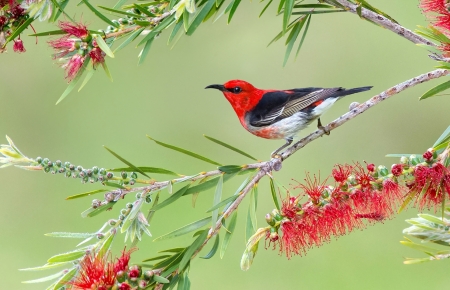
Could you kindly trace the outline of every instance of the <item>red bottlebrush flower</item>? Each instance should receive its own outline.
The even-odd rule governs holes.
[[[399,201],[401,200],[403,195],[402,193],[402,189],[399,184],[394,181],[388,178],[383,181],[382,187],[383,186],[382,192],[383,196],[387,202],[388,202],[392,205],[394,205]]]
[[[321,184],[320,179],[320,174],[318,179],[314,174],[314,180],[309,176],[309,173],[305,179],[305,183],[307,184],[300,184],[295,188],[301,188],[304,192],[307,195],[316,203],[321,196],[324,191],[326,186],[325,185],[325,184],[327,180],[326,178]]]
[[[52,48],[56,50],[56,52],[53,56],[53,59],[56,59],[61,58],[65,56],[76,49],[76,40],[72,39],[70,39],[68,35],[55,40],[51,40],[47,42]]]
[[[89,34],[89,32],[86,26],[80,23],[81,24],[73,24],[69,22],[59,21],[59,27],[68,34],[68,35],[77,37],[78,38],[84,38],[88,36]]]
[[[293,254],[300,255],[306,252],[305,249],[306,245],[301,237],[303,236],[303,233],[300,231],[298,226],[293,222],[288,220],[282,223],[280,227],[282,234],[282,238],[283,239],[279,240],[280,246],[280,253],[284,252],[289,260]]]
[[[429,208],[434,205],[435,211],[442,202],[446,193],[449,194],[449,180],[450,172],[445,166],[440,163],[436,163],[431,167],[421,165],[417,165],[415,169],[413,174],[415,178],[414,184],[411,186],[411,190],[416,191],[416,203],[419,207],[419,209],[423,209],[425,207]]]
[[[116,277],[116,273],[114,271],[114,265],[103,257],[96,256],[93,254],[87,254],[80,263],[80,267],[79,272],[75,280],[71,281],[70,283],[74,289],[87,290],[95,289],[100,290],[105,290],[110,289],[114,286]]]
[[[425,13],[427,12],[444,13],[448,13],[449,3],[445,0],[421,0],[420,3],[420,7]]]
[[[82,67],[85,60],[85,57],[78,54],[75,54],[68,62],[67,64],[63,65],[66,71],[66,77],[69,81],[70,82],[78,73]]]
[[[332,175],[336,182],[341,183],[345,182],[350,175],[353,169],[353,166],[346,164],[342,165],[338,164],[333,168],[332,173]]]
[[[403,170],[403,165],[401,164],[396,164],[392,166],[391,171],[393,175],[398,177],[399,176],[402,174]]]
[[[98,47],[94,47],[89,53],[90,56],[93,62],[93,65],[96,66],[96,65],[104,63],[105,59],[104,60],[105,53]]]
[[[423,154],[423,158],[428,161],[429,161],[433,158],[433,154],[432,152],[428,150],[429,151],[427,151]]]
[[[131,290],[131,287],[128,283],[124,282],[125,283],[121,283],[118,288],[120,290]]]
[[[23,41],[20,39],[16,40],[14,40],[14,43],[13,48],[14,52],[21,53],[26,52],[26,50],[23,44]]]
[[[371,187],[371,182],[375,180],[374,179],[370,174],[370,173],[365,171],[361,164],[357,163],[356,162],[354,169],[355,169],[354,172],[357,183],[361,186],[362,189],[370,189]]]
[[[298,203],[298,198],[296,197],[292,197],[288,196],[282,203],[281,214],[286,217],[290,219],[290,220],[295,219],[296,216],[298,211],[300,210],[297,205]]]
[[[383,221],[385,218],[382,214],[374,212],[374,213],[361,214],[357,214],[356,213],[355,218],[360,219],[367,219],[377,221]]]
[[[131,253],[132,253],[138,249],[134,248],[133,248],[128,251],[127,252],[125,247],[120,258],[119,257],[114,265],[114,270],[116,273],[120,271],[124,271],[128,270],[128,265],[130,258]]]

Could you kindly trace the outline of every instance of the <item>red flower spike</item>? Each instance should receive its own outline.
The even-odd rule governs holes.
[[[282,202],[281,214],[291,220],[296,218],[297,212],[300,210],[297,205],[297,198],[299,197],[290,197],[288,194],[288,197],[284,200]]]
[[[48,43],[51,47],[57,51],[53,56],[53,59],[57,59],[61,58],[65,56],[76,49],[76,43],[74,39],[70,39],[68,35],[67,35],[55,40],[48,41]]]
[[[402,189],[399,184],[394,181],[394,180],[388,178],[383,181],[382,187],[383,186],[382,192],[383,196],[387,202],[394,206],[395,205],[400,201],[402,200],[403,194]]]
[[[78,54],[75,54],[68,62],[67,64],[63,65],[66,71],[66,77],[69,81],[73,80],[78,73],[82,67],[85,60],[85,57]]]
[[[78,38],[84,38],[89,35],[89,32],[86,26],[80,23],[81,24],[73,24],[69,22],[59,21],[59,27],[68,34],[68,35],[77,37]]]
[[[100,257],[93,254],[86,254],[82,261],[80,263],[80,267],[79,272],[75,280],[71,281],[70,283],[74,289],[84,290],[88,290],[95,289],[99,290],[106,289],[104,290],[110,289],[114,286],[115,282],[116,274],[115,275],[113,264],[105,259]]]
[[[353,169],[353,166],[346,164],[342,165],[338,164],[334,166],[336,167],[332,169],[332,175],[336,182],[340,183],[344,183],[350,175]]]
[[[93,65],[96,66],[96,65],[104,63],[105,60],[104,57],[106,54],[98,47],[94,47],[89,53],[90,56],[93,62]]]
[[[14,43],[13,48],[14,52],[21,53],[26,52],[26,49],[24,48],[23,41],[20,39],[16,40],[14,40]]]
[[[429,12],[439,13],[441,14],[448,13],[448,5],[447,1],[443,0],[421,0],[420,4],[420,8],[426,13]]]
[[[304,192],[306,194],[315,202],[317,202],[320,198],[325,189],[325,184],[327,180],[326,178],[321,184],[320,179],[320,174],[318,179],[315,174],[314,176],[314,180],[309,176],[309,173],[305,179],[305,183],[307,184],[300,184],[295,188],[301,188]]]
[[[305,244],[301,237],[303,236],[297,225],[291,221],[286,221],[281,224],[280,228],[282,232],[282,238],[283,239],[279,240],[280,246],[280,253],[284,252],[289,260],[293,254],[300,255],[305,252]]]
[[[132,253],[138,249],[134,248],[133,248],[128,251],[126,251],[126,248],[123,249],[121,257],[119,257],[114,265],[114,270],[116,273],[120,271],[124,271],[128,270],[128,265],[130,258],[131,253]]]
[[[397,177],[401,175],[403,171],[403,165],[401,164],[396,164],[394,165],[393,165],[391,169],[391,173],[395,176],[397,176]]]

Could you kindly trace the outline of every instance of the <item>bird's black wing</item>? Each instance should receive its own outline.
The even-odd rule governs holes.
[[[249,112],[249,121],[252,126],[258,127],[270,125],[282,119],[289,117],[316,102],[327,98],[343,88],[321,88],[311,87],[309,88],[295,89],[284,91],[275,91],[266,93],[255,108]]]

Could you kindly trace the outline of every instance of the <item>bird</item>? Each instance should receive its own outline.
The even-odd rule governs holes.
[[[233,108],[242,126],[249,132],[259,137],[269,139],[283,139],[287,142],[271,154],[272,158],[277,156],[279,152],[291,144],[298,133],[317,119],[317,126],[328,135],[331,133],[321,124],[320,116],[327,110],[338,100],[345,96],[361,92],[370,90],[373,86],[367,86],[349,89],[340,87],[328,88],[315,87],[297,88],[285,90],[268,90],[258,89],[248,82],[241,80],[231,80],[223,84],[215,84],[209,85],[204,89],[216,89],[222,92]]]

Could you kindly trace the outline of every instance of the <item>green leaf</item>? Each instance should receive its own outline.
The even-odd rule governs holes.
[[[254,208],[254,203],[252,199],[253,198],[251,198],[247,214],[246,227],[245,235],[245,239],[246,241],[250,239],[253,234],[255,233],[256,227],[256,221],[254,217],[255,213]]]
[[[99,214],[104,211],[111,209],[116,202],[117,201],[113,201],[106,204],[99,206],[101,207],[95,208],[95,209],[91,207],[83,212],[81,213],[82,217],[93,217]]]
[[[448,226],[441,218],[436,217],[432,215],[426,214],[418,214],[419,217],[424,219],[430,222],[441,225],[445,227]]]
[[[104,68],[105,73],[112,83],[113,81],[113,79],[111,74],[106,63],[107,62],[102,62],[104,63],[101,63],[103,70]]]
[[[285,0],[284,6],[283,23],[283,33],[285,33],[291,16],[295,1],[293,0]]]
[[[233,3],[229,13],[227,22],[228,24],[230,23],[233,16],[235,12],[241,1],[242,0],[233,0]]]
[[[94,233],[79,233],[61,232],[51,232],[53,233],[48,233],[44,235],[46,236],[60,238],[87,238],[97,235]]]
[[[58,19],[62,12],[70,21],[74,22],[74,20],[64,11],[66,6],[69,2],[69,0],[61,0],[59,4],[56,0],[53,0],[54,6],[58,9],[55,9],[55,12],[51,20],[53,22],[54,22]]]
[[[219,163],[195,153],[178,147],[165,143],[158,141],[154,139],[147,135],[147,137],[157,143],[157,144],[162,146],[179,152],[187,155],[201,160],[218,166],[222,166],[223,165]],[[213,0],[208,0],[211,1]]]
[[[172,257],[172,255],[160,255],[162,256],[158,256],[150,258],[143,260],[143,262],[147,262],[152,261],[164,259],[170,257]]]
[[[145,14],[149,17],[156,17],[156,15],[152,13],[148,10],[136,3],[133,4],[135,8],[137,8],[140,12]]]
[[[270,182],[270,186],[272,197],[274,204],[278,210],[280,210],[279,201],[278,203],[277,194],[275,188],[273,179],[271,177]]]
[[[145,31],[145,27],[143,27],[136,30],[132,33],[131,33],[129,37],[117,47],[114,51],[114,53],[118,53],[117,52],[125,47],[135,39],[141,34],[144,29]]]
[[[13,40],[21,34],[34,20],[34,18],[33,17],[29,17],[27,20],[22,23],[19,27],[15,29],[12,33],[7,39],[3,47],[7,45],[6,44]]]
[[[153,173],[158,174],[163,174],[177,176],[183,176],[179,174],[172,171],[161,168],[150,167],[140,166],[135,167],[139,169],[143,172]],[[115,168],[107,169],[107,171],[116,172],[123,172],[121,171],[128,172],[134,172],[135,170],[134,168],[128,167],[123,167],[119,168]]]
[[[321,10],[317,11],[307,11],[293,12],[292,15],[304,15],[321,14],[333,13],[340,12],[348,12],[345,10]]]
[[[413,199],[417,193],[416,191],[411,191],[413,192],[408,193],[406,197],[404,199],[400,207],[397,212],[398,213],[402,212]]]
[[[412,258],[406,258],[406,259],[403,263],[407,265],[413,264],[417,264],[431,261],[431,259],[429,258],[422,258],[418,259]]]
[[[206,211],[207,213],[219,208],[221,208],[220,207],[232,202],[238,198],[240,196],[238,195],[233,195],[223,200],[212,207]]]
[[[106,181],[102,183],[106,186],[112,187],[114,188],[125,189],[125,187],[120,184],[113,182]]]
[[[394,158],[408,157],[412,155],[413,154],[388,154],[384,156],[387,157],[396,157]]]
[[[154,38],[150,38],[145,44],[139,55],[138,65],[140,65],[144,63],[145,59],[146,58],[151,47],[152,41],[153,43]]]
[[[297,49],[296,56],[297,57],[302,46],[304,41],[309,28],[310,23],[311,19],[311,15],[308,15],[307,17],[307,21],[306,26],[301,39],[299,45]]]
[[[69,252],[61,254],[60,254],[53,256],[46,261],[49,263],[55,263],[71,261],[77,260],[82,257],[86,254],[86,251],[84,250],[77,250]]]
[[[129,0],[118,0],[118,1],[114,6],[113,8],[115,9],[119,8],[127,2]]]
[[[359,3],[356,8],[356,12],[359,17],[362,18],[363,18],[362,15],[362,5],[363,4]]]
[[[129,167],[134,169],[134,171],[136,171],[149,178],[150,178],[147,174],[122,157],[107,147],[105,146],[103,146],[106,150],[110,152],[111,154],[124,163],[129,166]]]
[[[306,20],[306,17],[302,17],[304,18],[299,19],[299,21],[295,24],[290,33],[286,41],[287,46],[283,63],[283,66],[285,66],[292,50],[294,44],[297,39],[297,38],[303,27]]]
[[[52,30],[54,31],[49,31],[38,33],[28,35],[31,36],[44,36],[57,35],[61,35],[66,33],[65,31],[61,30]]]
[[[187,266],[190,261],[190,260],[193,255],[201,246],[206,239],[208,234],[208,229],[207,229],[203,231],[189,247],[184,254],[178,268],[180,273]]]
[[[226,231],[225,235],[220,252],[220,258],[222,259],[225,253],[230,241],[235,229],[237,218],[237,211],[235,211],[230,220],[229,226],[227,227],[228,231]]]
[[[66,269],[55,274],[37,279],[33,280],[24,281],[21,283],[27,284],[38,283],[50,281],[58,278],[62,276],[66,273]]]
[[[223,175],[220,175],[219,180],[217,184],[213,200],[213,205],[214,205],[220,202],[222,196],[223,184]],[[218,209],[214,209],[212,213],[212,219],[211,223],[212,227],[214,227],[217,221],[218,215]]]
[[[204,256],[199,258],[205,259],[209,259],[213,257],[217,251],[219,244],[220,241],[219,234],[217,234],[212,248],[209,253]]]
[[[435,253],[439,251],[439,250],[425,246],[413,242],[405,241],[400,241],[400,243],[404,245],[419,251],[427,253]]]
[[[155,282],[166,284],[166,283],[170,283],[170,281],[166,278],[161,276],[155,275],[154,274],[153,278]]]
[[[98,193],[107,191],[109,190],[103,189],[97,189],[99,190],[95,190],[78,194],[77,194],[70,196],[66,197],[66,200],[70,200],[75,199],[92,195]]]
[[[69,282],[75,275],[78,271],[78,267],[74,267],[70,270],[58,280],[53,288],[54,290],[58,290],[67,285]]]
[[[139,46],[145,43],[149,40],[154,38],[157,34],[171,24],[175,21],[174,16],[174,14],[172,14],[159,23],[157,26],[152,29],[150,33],[149,33],[139,42],[137,46]]]
[[[90,4],[88,0],[80,0],[98,17],[105,22],[110,25],[118,28],[119,26],[119,25],[113,22],[108,18],[98,11],[95,7]]]
[[[173,40],[177,34],[180,29],[183,25],[185,19],[185,15],[183,15],[183,21],[179,20],[175,25],[168,39],[167,44],[170,44]]]
[[[261,17],[273,1],[274,0],[269,0],[269,1],[263,9],[259,15],[259,17]]]
[[[126,217],[124,221],[122,222],[121,233],[123,233],[128,230],[128,229],[131,225],[139,212],[144,202],[144,198],[141,197],[133,203],[133,206],[129,213]]]
[[[202,192],[207,190],[216,186],[217,182],[219,181],[219,177],[215,177],[215,178],[199,184],[195,186],[190,187],[186,192],[184,195],[187,195]],[[227,182],[230,179],[236,175],[233,174],[225,174],[223,178],[223,182]]]
[[[161,236],[153,240],[154,241],[158,241],[165,240],[180,236],[194,231],[210,223],[211,217],[207,217],[186,225],[176,230]]]
[[[111,246],[112,242],[114,239],[116,232],[116,230],[111,230],[109,233],[109,235],[103,242],[97,253],[98,256],[100,257],[104,257],[107,253]]]
[[[253,160],[258,161],[256,158],[245,152],[239,149],[226,143],[214,138],[206,135],[203,135],[204,137],[213,142],[231,150],[247,157]]]
[[[97,44],[104,53],[108,56],[112,58],[116,57],[114,55],[114,54],[110,48],[108,44],[106,44],[106,43],[101,35],[96,34],[92,37],[96,40]]]
[[[437,94],[450,88],[450,81],[445,81],[447,82],[442,83],[435,87],[431,89],[422,95],[419,99],[420,100],[422,100],[433,96]]]
[[[63,266],[64,265],[68,265],[73,263],[70,261],[66,262],[56,263],[48,263],[42,266],[35,267],[29,268],[19,269],[19,271],[39,271],[51,269]]]
[[[188,184],[180,189],[168,198],[162,202],[152,208],[153,212],[154,211],[158,210],[172,203],[184,195],[187,190],[190,186],[190,184]]]
[[[141,16],[136,14],[127,12],[122,10],[113,9],[108,7],[102,6],[98,6],[98,7],[106,10],[112,12],[119,14],[126,15],[132,17],[141,18]]]
[[[432,147],[434,148],[439,146],[440,145],[445,142],[448,142],[448,140],[450,137],[450,125],[441,135],[436,141],[433,145]]]
[[[285,5],[285,0],[280,0],[277,11],[277,14],[281,14],[280,13]]]
[[[298,4],[293,6],[295,7],[293,8],[299,8],[303,9],[312,8],[333,8],[335,7],[327,4]]]
[[[96,71],[97,70],[95,70],[91,68],[89,68],[88,72],[85,77],[83,81],[78,90],[78,92],[80,92],[92,77]]]
[[[204,19],[212,8],[215,3],[215,0],[207,0],[206,4],[201,8],[200,12],[196,15],[194,19],[189,26],[186,33],[188,36],[192,35]]]

